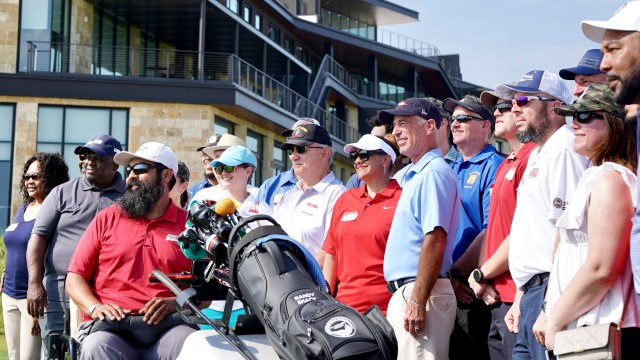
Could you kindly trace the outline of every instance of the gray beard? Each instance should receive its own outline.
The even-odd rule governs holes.
[[[516,131],[516,138],[519,142],[523,143],[531,142],[538,143],[543,137],[547,135],[551,127],[551,123],[550,119],[546,118],[544,122],[540,123],[538,128],[530,126],[526,130],[520,131]]]

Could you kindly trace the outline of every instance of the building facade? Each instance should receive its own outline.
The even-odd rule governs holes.
[[[260,168],[252,181],[255,185],[288,168],[288,157],[279,147],[284,140],[279,132],[290,127],[298,117],[316,117],[332,134],[336,154],[333,171],[345,182],[354,170],[341,148],[369,131],[365,120],[376,115],[376,110],[392,107],[400,100],[410,96],[459,97],[470,86],[459,79],[459,70],[452,67],[434,46],[385,31],[381,26],[419,20],[416,12],[385,1],[263,0],[0,0],[0,130],[0,224],[4,230],[21,202],[18,190],[22,165],[35,151],[58,151],[66,158],[72,177],[79,175],[74,148],[94,136],[107,133],[121,140],[126,149],[135,149],[146,141],[158,141],[170,145],[191,170],[193,183],[202,179],[202,169],[196,149],[212,134],[232,133],[244,139],[257,156]]]

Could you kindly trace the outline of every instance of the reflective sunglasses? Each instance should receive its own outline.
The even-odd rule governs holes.
[[[557,99],[539,96],[517,96],[517,97],[511,100],[512,106],[516,105],[520,107],[526,106],[531,100],[548,101],[554,101]]]
[[[353,151],[349,153],[349,156],[352,161],[355,162],[357,158],[361,158],[359,159],[364,162],[369,160],[370,155],[375,155],[377,154],[382,155],[386,155],[385,151],[375,150],[370,151],[364,150],[361,150],[357,151]]]
[[[131,171],[132,172],[137,175],[139,175],[146,174],[150,169],[155,168],[161,170],[167,169],[167,167],[161,164],[152,164],[142,163],[138,163],[131,166],[127,166],[126,169],[128,175]]]
[[[38,173],[34,173],[32,174],[25,174],[22,176],[22,180],[24,181],[33,180],[35,181],[43,177],[44,176]]]
[[[294,150],[299,154],[303,154],[310,148],[319,149],[323,149],[323,147],[313,146],[306,146],[296,145],[289,149],[288,150],[289,155],[292,155],[294,151]]]
[[[604,116],[602,115],[591,112],[574,112],[572,116],[574,120],[581,124],[585,124],[589,123],[593,120],[595,119],[599,119],[604,120]]]
[[[224,172],[223,171],[227,173],[233,173],[235,170],[237,166],[232,166],[221,164],[214,166],[213,168],[216,174],[220,175]]]
[[[453,116],[451,117],[452,123],[454,120],[460,123],[464,123],[468,122],[472,120],[482,121],[486,121],[483,118],[469,115],[456,115],[458,116]]]
[[[496,105],[496,109],[498,110],[500,114],[503,114],[512,110],[512,106],[511,102],[506,101],[508,102],[503,102]]]

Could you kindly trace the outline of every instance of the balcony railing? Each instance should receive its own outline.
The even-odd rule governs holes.
[[[199,53],[195,51],[185,51],[166,48],[98,47],[67,43],[29,42],[27,61],[27,73],[48,72],[107,76],[179,79],[204,82],[209,81],[221,81],[231,83],[265,101],[298,117],[313,117],[326,127],[330,134],[345,143],[356,142],[360,136],[357,130],[281,82],[233,54],[208,52],[203,54],[204,64],[202,76],[198,74],[197,67]]]

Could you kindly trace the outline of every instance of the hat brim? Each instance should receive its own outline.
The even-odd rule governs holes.
[[[97,147],[89,145],[91,146],[78,146],[74,151],[75,154],[81,154],[87,151],[93,152],[97,155],[101,156],[105,156],[112,155],[100,148]]]
[[[496,87],[496,94],[501,98],[508,99],[512,99],[515,92],[530,93],[546,93],[538,89],[534,88],[515,86],[511,85],[499,84]]]
[[[290,137],[292,135],[294,130],[290,129],[286,129],[281,132],[281,135],[285,137]]]
[[[211,146],[207,147],[203,147],[201,151],[203,152],[210,157],[214,157],[215,155],[214,153],[219,150],[225,150],[231,147],[232,146]]]
[[[601,73],[600,69],[596,69],[585,67],[573,67],[571,68],[562,69],[559,71],[559,75],[562,79],[569,80],[575,80],[575,76],[579,74],[582,75],[591,75]]]
[[[142,157],[138,156],[133,153],[126,151],[119,151],[114,157],[114,162],[119,165],[122,166],[128,166],[130,162],[133,158],[140,158],[149,161],[153,161]]]
[[[239,159],[234,159],[228,158],[226,159],[220,158],[216,160],[212,162],[211,162],[209,166],[213,168],[219,164],[223,165],[232,166],[237,166],[242,164],[244,163],[238,160]],[[248,164],[251,165],[253,164]]]
[[[78,155],[80,154],[80,150],[84,147],[82,146],[77,146],[74,150],[74,154]]]
[[[396,155],[392,148],[386,144],[385,148],[380,147],[376,146],[368,146],[364,144],[355,143],[347,145],[343,148],[344,152],[348,154],[355,150],[362,150],[371,151],[380,150],[384,152],[391,157],[392,164],[396,159]]]
[[[416,115],[415,113],[407,110],[401,109],[392,109],[388,110],[384,110],[379,113],[378,118],[383,124],[392,124],[395,116],[412,116]]]
[[[281,149],[286,150],[292,149],[295,146],[308,146],[312,144],[313,144],[313,142],[308,140],[298,139],[291,139],[281,145]]]
[[[495,92],[491,91],[483,91],[480,96],[480,99],[483,104],[483,105],[492,107],[495,106],[500,98]]]

